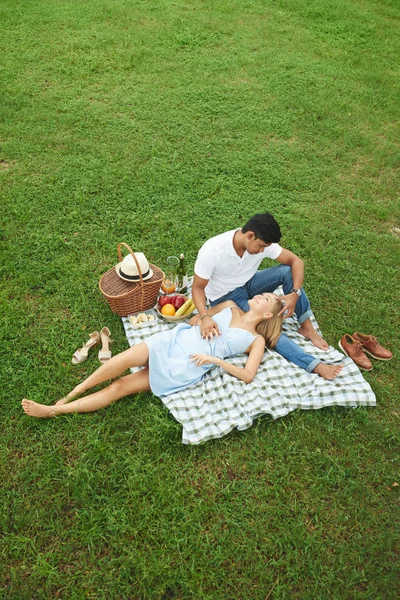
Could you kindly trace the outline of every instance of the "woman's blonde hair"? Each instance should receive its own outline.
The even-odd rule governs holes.
[[[269,348],[274,348],[280,336],[282,330],[283,316],[278,313],[284,309],[284,305],[280,299],[276,297],[276,300],[271,307],[272,317],[264,319],[257,324],[256,329],[257,333],[264,337],[266,346]]]

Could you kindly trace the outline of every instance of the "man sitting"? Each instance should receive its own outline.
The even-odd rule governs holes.
[[[272,292],[282,284],[284,294],[282,298],[285,302],[285,318],[289,317],[295,312],[300,325],[299,332],[321,350],[327,350],[330,346],[316,331],[310,319],[312,313],[309,301],[302,287],[304,278],[304,263],[297,255],[279,245],[281,233],[278,223],[270,213],[262,213],[254,216],[241,228],[223,233],[207,240],[199,251],[194,269],[192,296],[201,319],[201,336],[210,339],[219,334],[218,326],[207,312],[207,300],[212,306],[227,300],[233,300],[244,312],[249,310],[248,300],[262,293]],[[288,360],[310,372],[314,372],[326,379],[332,380],[338,375],[342,366],[325,364],[315,357],[306,353],[294,342],[282,333],[274,349]],[[264,258],[276,259],[281,265],[260,270],[257,269]]]

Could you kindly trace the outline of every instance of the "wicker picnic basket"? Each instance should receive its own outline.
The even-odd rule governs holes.
[[[106,272],[101,278],[99,282],[99,288],[110,307],[113,312],[120,316],[125,316],[152,308],[156,303],[161,284],[164,277],[163,271],[153,264],[150,264],[153,274],[151,278],[143,280],[139,264],[131,248],[126,243],[118,243],[118,250],[119,262],[122,261],[121,247],[124,246],[131,254],[136,264],[139,273],[140,281],[136,282],[128,282],[120,278],[116,272],[115,267]]]

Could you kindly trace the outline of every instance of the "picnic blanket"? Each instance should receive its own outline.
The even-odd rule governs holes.
[[[197,444],[216,438],[221,438],[234,429],[243,430],[249,428],[253,423],[254,419],[263,415],[269,415],[274,419],[284,416],[296,409],[318,409],[330,406],[355,407],[376,405],[375,395],[355,363],[332,347],[327,351],[320,350],[297,332],[299,325],[295,316],[284,321],[284,330],[287,336],[293,339],[307,352],[327,363],[343,363],[344,367],[341,373],[332,381],[328,381],[315,374],[311,374],[289,362],[273,350],[266,350],[265,354],[256,376],[249,385],[228,374],[221,367],[215,367],[197,384],[163,398],[162,401],[178,422],[182,424],[182,444]],[[131,325],[127,317],[121,317],[130,347],[145,340],[148,336],[175,326],[160,319],[152,309],[155,319],[137,328]],[[244,354],[227,360],[238,366],[244,366],[248,356]],[[321,333],[314,317],[311,318],[315,328]]]

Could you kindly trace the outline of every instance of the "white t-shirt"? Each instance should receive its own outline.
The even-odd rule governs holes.
[[[277,259],[282,252],[282,248],[278,243],[273,243],[258,254],[249,254],[246,250],[242,258],[238,256],[233,245],[233,237],[237,230],[232,230],[211,238],[204,243],[198,254],[194,269],[195,274],[208,281],[205,291],[207,298],[212,301],[216,300],[234,289],[247,283],[255,273],[264,258]]]

